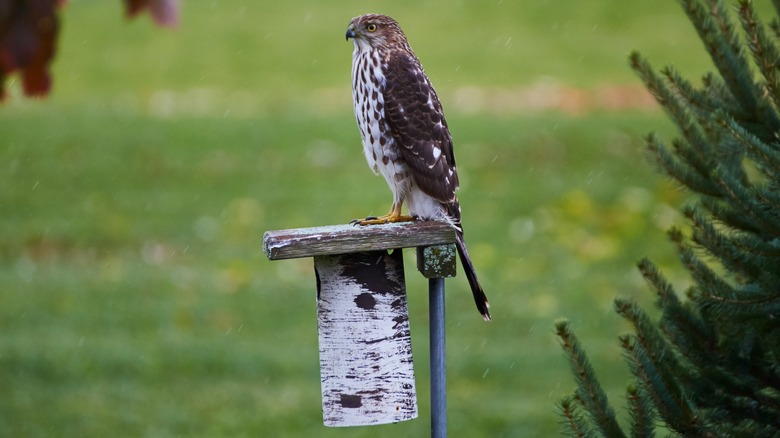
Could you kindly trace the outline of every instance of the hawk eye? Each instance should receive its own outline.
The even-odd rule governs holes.
[[[370,23],[366,25],[366,30],[370,32],[375,32],[377,29],[377,25],[373,23]]]

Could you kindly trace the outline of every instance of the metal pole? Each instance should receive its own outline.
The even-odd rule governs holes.
[[[446,438],[447,434],[446,395],[446,357],[444,278],[429,278],[429,313],[430,335],[430,353],[431,433],[432,438]]]

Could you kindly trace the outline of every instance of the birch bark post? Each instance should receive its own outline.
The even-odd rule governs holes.
[[[412,351],[405,285],[402,250],[378,251],[315,257],[315,270],[317,277],[318,324],[322,394],[323,418],[326,426],[350,426],[393,423],[412,419],[418,416],[412,356]]]

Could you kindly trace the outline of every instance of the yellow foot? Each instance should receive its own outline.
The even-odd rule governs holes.
[[[350,224],[363,226],[368,225],[374,225],[391,223],[400,222],[407,222],[416,220],[414,217],[407,215],[401,215],[400,212],[394,211],[385,215],[378,217],[369,216],[362,220],[356,219],[351,221]]]

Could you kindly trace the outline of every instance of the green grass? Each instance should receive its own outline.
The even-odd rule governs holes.
[[[351,47],[342,39],[348,19],[366,9],[356,0],[333,5],[274,2],[186,2],[179,31],[155,29],[146,17],[127,23],[120,19],[119,2],[71,1],[66,9],[53,95],[44,101],[25,101],[17,96],[0,108],[0,404],[0,435],[11,436],[296,436],[357,437],[426,436],[428,428],[426,282],[414,271],[414,253],[405,254],[421,419],[396,425],[328,430],[321,421],[313,272],[310,260],[268,262],[259,250],[265,230],[332,224],[387,210],[390,191],[364,164],[350,106],[349,73]],[[652,256],[679,285],[685,282],[663,230],[681,220],[674,212],[686,195],[662,179],[645,160],[641,136],[654,129],[667,139],[674,132],[659,111],[594,112],[576,116],[554,113],[472,113],[448,110],[461,175],[464,222],[471,251],[494,310],[494,323],[481,323],[462,276],[448,281],[449,426],[454,437],[555,436],[559,431],[554,401],[574,387],[565,359],[552,333],[553,321],[562,315],[571,318],[614,400],[620,402],[628,377],[615,337],[628,328],[610,309],[614,295],[629,295],[648,305],[653,299],[632,265],[642,256]],[[405,2],[381,2],[371,10],[389,12],[401,21],[447,105],[462,87],[522,88],[546,79],[591,89],[610,84],[639,84],[626,65],[627,51],[638,48],[658,64],[673,62],[686,73],[697,76],[709,68],[696,37],[675,4],[650,1],[571,4],[557,1],[495,2],[477,7],[471,2]]]

